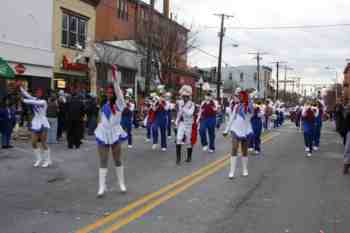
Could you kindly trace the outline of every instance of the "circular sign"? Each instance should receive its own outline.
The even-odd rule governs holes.
[[[15,67],[15,68],[17,74],[21,74],[25,73],[26,69],[24,65],[22,64],[17,64]]]

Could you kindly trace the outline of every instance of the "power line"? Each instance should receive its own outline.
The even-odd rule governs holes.
[[[331,28],[346,27],[350,27],[350,24],[345,23],[343,24],[335,24],[315,25],[304,25],[284,26],[272,26],[252,27],[226,27],[226,29],[243,30],[278,30],[301,29],[322,29]],[[204,28],[209,29],[216,29],[219,27],[213,26],[203,26]]]

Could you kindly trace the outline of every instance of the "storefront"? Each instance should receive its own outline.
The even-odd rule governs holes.
[[[67,92],[78,91],[82,91],[89,92],[90,88],[90,82],[88,78],[88,67],[85,61],[80,60],[75,62],[71,61],[74,60],[67,55],[63,55],[61,64],[59,72],[54,73],[53,88],[56,90],[64,90]]]

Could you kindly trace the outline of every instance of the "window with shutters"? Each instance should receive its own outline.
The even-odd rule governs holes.
[[[240,82],[244,82],[244,73],[242,71],[240,74]]]
[[[117,10],[117,14],[118,18],[122,19],[127,21],[128,19],[128,13],[129,15],[128,8],[128,1],[126,0],[116,0]]]

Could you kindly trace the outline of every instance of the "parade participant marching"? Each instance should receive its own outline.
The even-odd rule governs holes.
[[[32,145],[34,152],[35,156],[35,160],[34,167],[39,167],[40,165],[44,168],[48,167],[52,165],[50,150],[47,145],[47,134],[50,127],[48,119],[46,115],[48,106],[47,101],[43,99],[43,90],[39,89],[36,90],[36,97],[31,96],[19,83],[20,90],[23,97],[23,102],[26,104],[31,106],[34,114],[31,124],[32,136]],[[41,145],[41,150],[38,146],[39,140]]]
[[[306,103],[302,111],[302,118],[304,133],[305,150],[307,153],[307,157],[311,157],[312,156],[313,148],[313,140],[314,134],[315,120],[317,113],[317,109],[313,108],[309,103]]]
[[[321,133],[323,122],[322,124],[324,113],[324,109],[323,104],[319,101],[315,104],[315,109],[316,107],[318,111],[316,112],[318,113],[316,116],[315,120],[315,124],[313,142],[313,149],[314,151],[318,151],[319,150]]]
[[[248,93],[244,91],[237,90],[233,98],[230,109],[230,117],[223,135],[226,136],[230,133],[232,137],[232,149],[230,169],[229,178],[232,179],[235,177],[235,172],[237,160],[239,144],[241,144],[242,158],[243,176],[248,176],[248,139],[252,136],[253,132],[251,124],[251,118],[253,111],[253,107],[251,102],[250,102]]]
[[[264,115],[260,105],[258,104],[254,106],[254,108],[253,115],[251,119],[251,123],[253,131],[253,135],[251,139],[252,144],[252,148],[255,152],[257,155],[261,153],[261,135],[263,127],[263,117]]]
[[[171,104],[171,100],[172,94],[169,92],[168,91],[165,95],[165,99],[167,103],[168,107],[167,114],[167,135],[169,139],[171,139],[172,125],[172,111],[174,108],[172,102]]]
[[[135,110],[135,106],[133,102],[132,101],[131,94],[132,96],[132,89],[128,89],[126,92],[125,98],[126,102],[126,106],[123,111],[122,113],[121,124],[124,130],[127,132],[128,136],[128,148],[132,148],[133,147],[132,134],[133,116],[134,110]]]
[[[207,151],[208,150],[208,146],[207,133],[208,131],[209,141],[209,152],[212,153],[215,151],[215,133],[216,121],[217,107],[217,103],[214,101],[211,90],[209,90],[205,97],[205,99],[201,104],[199,116],[200,127],[199,131],[201,140],[202,148],[203,146],[203,151]]]
[[[156,149],[157,148],[158,140],[158,128],[160,132],[161,144],[161,150],[166,152],[167,148],[167,138],[166,134],[167,124],[167,111],[169,108],[168,104],[162,96],[160,97],[156,96],[154,99],[154,103],[153,103],[152,107],[155,112],[155,121],[152,127],[153,144],[152,149]],[[159,84],[158,88],[161,94],[164,92],[164,86],[160,85]]]
[[[150,98],[151,99],[146,99],[145,101],[143,110],[144,114],[144,123],[143,121],[144,127],[146,128],[147,134],[146,132],[146,137],[145,141],[148,142],[150,142],[152,133],[152,126],[154,122],[155,117],[155,113],[152,108],[152,99]]]
[[[117,68],[114,64],[112,67],[113,81],[113,86],[110,86],[107,90],[107,101],[102,105],[100,113],[100,121],[95,132],[100,162],[99,175],[99,188],[97,196],[102,197],[105,193],[107,189],[106,184],[106,178],[108,171],[108,164],[109,154],[111,150],[114,161],[116,174],[118,178],[120,188],[122,192],[126,192],[126,188],[124,178],[124,168],[122,164],[122,158],[121,143],[125,140],[127,140],[127,135],[121,126],[121,116],[123,111],[126,106],[122,92],[119,85],[121,83],[117,77]]]
[[[182,145],[187,145],[187,158],[186,162],[192,162],[192,133],[193,121],[193,116],[195,109],[195,104],[191,101],[192,91],[192,87],[185,85],[180,89],[179,93],[183,99],[183,102],[178,108],[176,123],[177,130],[176,151],[177,158],[175,163],[179,165],[181,162],[181,150]]]

